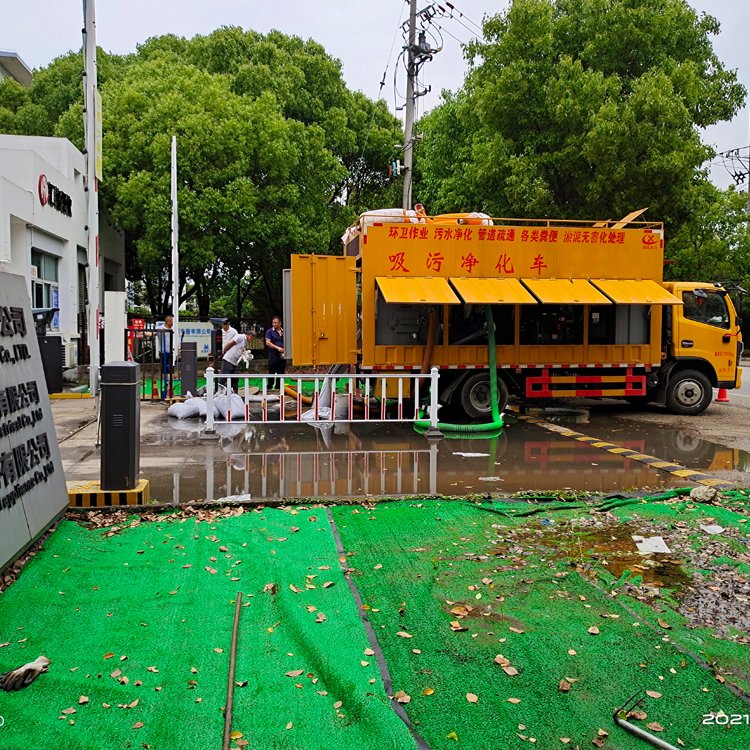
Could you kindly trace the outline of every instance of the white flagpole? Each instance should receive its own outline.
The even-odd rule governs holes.
[[[96,104],[97,76],[95,14],[94,0],[83,0],[84,28],[84,115],[86,154],[86,183],[88,236],[87,247],[88,277],[88,327],[87,334],[90,363],[89,367],[90,373],[89,384],[91,395],[98,399],[98,384],[100,364],[99,329],[100,307],[98,186],[96,170],[97,145],[96,140]]]
[[[172,295],[173,335],[173,365],[177,362],[180,344],[179,325],[179,294],[180,290],[179,273],[178,226],[177,170],[177,151],[176,136],[172,136],[171,151],[171,192],[172,214],[171,220],[172,240]]]

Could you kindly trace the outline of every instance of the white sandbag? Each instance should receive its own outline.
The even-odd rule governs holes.
[[[422,224],[426,222],[424,216],[411,209],[407,210],[400,208],[390,208],[386,209],[379,209],[365,212],[359,216],[357,227],[366,233],[367,227],[377,223],[403,223]]]
[[[485,213],[479,212],[472,212],[467,214],[466,219],[481,219],[481,225],[487,226],[489,225],[493,225],[494,223],[489,215]],[[476,223],[474,222],[459,221],[459,223]]]
[[[243,399],[237,393],[231,393],[231,395],[223,394],[214,399],[214,403],[222,419],[227,419],[227,413],[230,413],[232,419],[245,419],[245,407]]]
[[[168,416],[174,417],[178,419],[185,419],[198,416],[199,414],[199,408],[192,402],[196,399],[190,399],[189,401],[181,402],[175,402],[169,406],[167,412]]]
[[[189,398],[183,403],[194,405],[198,410],[197,416],[205,418],[207,414],[207,402],[205,398],[197,397]],[[216,402],[214,398],[214,419],[220,418],[220,414],[216,405]]]
[[[316,418],[315,410],[314,408],[306,411],[301,414],[301,420],[312,422],[321,421],[329,421],[331,416],[331,411],[330,407],[324,406],[319,406]]]

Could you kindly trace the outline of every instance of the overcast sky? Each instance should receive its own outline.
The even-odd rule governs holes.
[[[316,40],[343,63],[344,76],[349,86],[377,99],[380,92],[380,82],[387,65],[386,83],[381,94],[394,109],[394,70],[398,71],[397,89],[403,97],[405,86],[403,70],[396,65],[403,44],[399,27],[409,15],[406,0],[103,0],[96,3],[97,39],[99,46],[114,53],[133,52],[137,44],[151,36],[172,33],[188,37],[209,32],[221,26],[236,25],[265,33],[272,29]],[[0,0],[0,49],[16,51],[31,68],[46,66],[54,57],[81,46],[82,0]],[[466,68],[460,45],[479,33],[482,17],[506,9],[510,0],[454,0],[453,5],[463,16],[440,20],[444,49],[423,70],[424,83],[433,90],[418,101],[422,112],[439,103],[440,90],[460,88]],[[709,12],[719,20],[723,29],[713,43],[719,57],[728,68],[738,70],[741,82],[750,90],[750,46],[747,35],[750,24],[750,0],[688,0],[697,10]],[[745,164],[750,133],[750,113],[747,106],[733,121],[710,128],[703,137],[720,151],[745,147]],[[713,179],[724,187],[732,181],[725,168],[713,169]],[[418,8],[424,7],[428,0],[420,0]]]

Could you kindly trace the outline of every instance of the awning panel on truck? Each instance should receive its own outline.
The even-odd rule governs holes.
[[[611,304],[610,300],[585,279],[565,279],[523,278],[522,282],[543,304]]]
[[[670,293],[659,284],[652,280],[593,279],[592,279],[591,283],[618,304],[642,304],[654,305],[684,304],[680,298]]]
[[[460,301],[444,277],[376,277],[376,281],[387,303],[439,304],[460,304]]]
[[[516,278],[477,278],[451,277],[450,282],[464,301],[469,304],[536,304],[537,301]]]

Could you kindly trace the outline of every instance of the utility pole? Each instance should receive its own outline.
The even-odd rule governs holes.
[[[410,8],[407,51],[407,74],[405,127],[404,160],[403,209],[407,210],[411,208],[412,196],[413,159],[415,98],[416,62],[415,48],[416,26],[416,0],[410,0]]]
[[[88,324],[87,328],[89,353],[89,381],[90,393],[94,398],[98,398],[98,384],[100,364],[99,330],[100,308],[99,230],[97,163],[98,148],[97,139],[97,75],[95,17],[94,0],[83,0],[84,27],[83,31],[84,53],[84,120],[86,159],[86,178],[85,187],[87,202],[87,227],[88,233],[87,250],[88,272]]]

